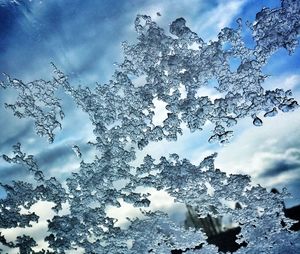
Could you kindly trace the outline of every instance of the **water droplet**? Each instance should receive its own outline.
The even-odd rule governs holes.
[[[273,117],[277,115],[278,113],[277,109],[275,107],[270,111],[265,113],[264,116],[265,117]]]
[[[295,109],[300,106],[298,105],[297,101],[294,101],[289,104],[286,104],[288,103],[279,106],[279,109],[283,111],[283,112],[287,112],[295,110]]]
[[[262,126],[263,124],[263,122],[260,118],[256,117],[255,117],[253,121],[253,125],[258,126]]]

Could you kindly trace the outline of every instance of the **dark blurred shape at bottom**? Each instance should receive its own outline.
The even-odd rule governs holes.
[[[220,223],[217,218],[213,218],[209,215],[204,218],[199,218],[195,217],[195,212],[191,207],[187,207],[188,209],[187,217],[186,222],[190,227],[192,222],[195,228],[197,229],[201,228],[208,236],[207,242],[214,245],[218,247],[219,251],[224,253],[237,251],[239,248],[247,246],[246,242],[239,244],[235,242],[237,238],[236,236],[240,233],[241,228],[237,227],[231,228],[225,231],[220,231]],[[299,222],[294,223],[290,229],[294,231],[300,231],[300,205],[293,207],[284,209],[285,216],[288,218],[298,221]],[[179,254],[184,253],[189,250],[201,249],[203,244],[190,248],[183,250],[172,250],[170,254]]]

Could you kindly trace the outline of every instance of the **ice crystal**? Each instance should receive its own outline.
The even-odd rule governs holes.
[[[58,99],[55,95],[55,91],[59,88],[58,84],[55,80],[53,81],[36,80],[28,83],[24,83],[20,80],[16,79],[12,79],[7,75],[7,81],[1,83],[0,85],[4,88],[14,88],[18,93],[18,97],[16,102],[12,104],[5,104],[5,107],[13,111],[14,115],[20,118],[33,118],[35,121],[35,126],[37,134],[42,136],[46,136],[49,142],[53,142],[54,138],[54,130],[61,127],[60,121],[65,117]]]
[[[252,116],[254,126],[261,126],[264,122],[257,116],[262,113],[266,117],[275,116],[279,110],[287,112],[299,107],[290,92],[281,89],[265,90],[262,86],[266,77],[261,70],[268,59],[277,49],[284,47],[292,54],[298,43],[300,15],[299,1],[286,0],[278,9],[264,9],[257,14],[255,22],[250,26],[256,44],[254,48],[247,47],[242,38],[243,21],[238,19],[238,29],[224,28],[218,35],[217,40],[207,43],[188,27],[184,18],[177,18],[170,26],[170,37],[149,16],[138,15],[135,21],[135,28],[138,35],[136,44],[124,43],[124,62],[119,64],[109,84],[99,85],[94,89],[72,86],[65,75],[54,64],[55,78],[51,81],[38,80],[26,84],[19,80],[9,78],[1,84],[3,88],[15,88],[18,92],[18,100],[13,104],[5,104],[18,117],[34,118],[37,133],[48,138],[51,143],[54,139],[54,130],[59,126],[64,114],[54,92],[61,87],[88,114],[93,125],[96,142],[88,143],[98,149],[100,155],[92,162],[81,161],[79,170],[66,180],[66,187],[55,178],[46,179],[33,156],[22,153],[20,143],[13,146],[14,157],[3,155],[3,159],[10,163],[17,163],[26,167],[34,176],[36,183],[15,182],[11,185],[2,185],[8,195],[0,201],[1,216],[0,228],[27,227],[40,219],[35,213],[21,214],[21,206],[29,208],[36,202],[45,200],[55,202],[54,209],[57,213],[65,202],[69,203],[69,214],[54,216],[48,223],[49,234],[45,240],[49,242],[50,252],[63,253],[68,250],[74,251],[79,247],[84,249],[85,253],[168,253],[179,248],[187,253],[219,253],[216,246],[208,244],[206,232],[187,229],[170,221],[167,215],[159,211],[145,211],[151,203],[148,195],[137,190],[141,187],[150,187],[168,192],[175,200],[193,207],[199,217],[205,218],[208,213],[215,217],[228,213],[241,228],[237,242],[245,242],[246,246],[239,248],[235,253],[296,253],[300,246],[299,235],[289,230],[292,222],[283,215],[283,199],[286,193],[276,194],[267,192],[262,186],[251,186],[250,177],[245,175],[227,175],[214,167],[215,153],[207,157],[197,166],[174,154],[156,161],[147,154],[142,164],[135,168],[129,163],[135,160],[136,149],[144,149],[150,142],[163,140],[176,141],[178,135],[182,134],[182,123],[192,131],[201,130],[207,121],[215,125],[209,142],[228,143],[233,133],[229,128],[236,124],[238,120],[247,116]],[[116,226],[116,220],[108,216],[106,210],[108,206],[121,207],[120,200],[141,209],[144,218],[129,219],[129,229],[122,229]],[[18,247],[21,253],[35,253],[32,249],[37,243],[29,236],[19,236],[15,243],[6,241],[4,236],[0,235],[1,243],[9,247]],[[223,95],[213,101],[207,96],[198,96],[197,91],[208,84],[212,79],[217,81],[216,89]],[[164,102],[168,111],[166,119],[160,124],[154,124],[154,99]],[[230,69],[230,58],[239,58],[241,63],[235,72]],[[135,86],[133,80],[139,77],[146,77],[144,84]],[[72,148],[79,158],[83,154],[75,144]],[[114,183],[119,180],[126,182],[123,187],[116,188]],[[237,202],[239,209],[232,209],[227,202]],[[184,87],[187,96],[182,96],[180,87]],[[224,43],[230,43],[230,49],[223,49]],[[196,43],[197,49],[190,47]],[[131,240],[132,246],[127,245]]]
[[[77,157],[81,158],[82,154],[79,147],[77,145],[73,145],[73,147],[72,148]]]

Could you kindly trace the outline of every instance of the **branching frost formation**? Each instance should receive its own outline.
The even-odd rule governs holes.
[[[268,192],[260,186],[252,186],[248,175],[227,175],[214,167],[215,154],[206,158],[198,165],[192,165],[187,159],[180,159],[177,154],[172,154],[167,158],[162,156],[159,162],[147,155],[140,167],[134,168],[130,163],[135,160],[136,150],[145,148],[150,142],[163,140],[176,141],[178,135],[182,134],[183,123],[192,131],[201,130],[208,121],[215,126],[209,142],[227,143],[232,135],[230,128],[241,118],[252,116],[254,125],[259,126],[264,122],[257,116],[272,117],[279,111],[287,112],[293,110],[299,105],[292,97],[292,93],[283,89],[265,90],[262,85],[267,76],[261,72],[269,57],[280,48],[285,48],[290,54],[296,49],[300,30],[300,1],[285,0],[278,9],[265,8],[256,15],[256,20],[250,26],[255,44],[253,48],[247,46],[242,37],[243,25],[241,18],[237,20],[237,29],[223,28],[215,41],[205,42],[187,26],[183,18],[176,19],[170,26],[170,36],[147,16],[139,14],[135,21],[135,28],[138,36],[136,44],[123,43],[124,61],[119,65],[108,84],[98,85],[95,89],[71,86],[66,76],[54,66],[55,76],[52,81],[39,80],[27,83],[9,77],[0,85],[4,88],[14,88],[18,93],[17,102],[4,105],[20,118],[27,117],[34,119],[37,134],[47,137],[51,143],[54,139],[54,131],[61,126],[64,113],[55,92],[62,87],[88,115],[93,124],[96,142],[90,142],[101,154],[91,163],[81,162],[80,170],[67,179],[67,189],[55,178],[46,179],[33,157],[22,152],[20,144],[15,144],[12,157],[3,154],[3,159],[10,163],[23,164],[36,179],[35,185],[20,181],[8,185],[0,184],[6,190],[6,197],[0,200],[0,228],[26,227],[40,219],[36,214],[21,214],[20,206],[29,208],[38,201],[51,201],[55,203],[54,209],[57,213],[66,201],[70,206],[70,214],[57,216],[47,223],[50,234],[46,238],[50,248],[47,253],[60,253],[80,247],[88,253],[169,253],[175,249],[181,249],[188,253],[218,253],[218,248],[207,243],[207,237],[203,231],[187,229],[170,221],[167,214],[157,211],[143,211],[145,219],[131,219],[129,228],[125,230],[115,226],[116,221],[105,213],[108,205],[120,207],[120,199],[142,209],[151,205],[148,196],[136,190],[140,187],[151,187],[168,192],[177,201],[195,207],[199,217],[205,217],[209,212],[214,216],[229,214],[241,228],[237,242],[247,242],[235,253],[296,253],[300,248],[300,235],[289,230],[292,222],[283,215],[283,199],[287,193],[276,194]],[[37,243],[29,236],[19,236],[16,242],[7,242],[4,236],[0,236],[0,242],[9,247],[18,247],[21,253],[35,253],[32,249]],[[168,115],[161,125],[156,125],[153,120],[155,99],[165,102]],[[216,90],[222,95],[214,100],[198,94],[199,89],[209,85],[212,80],[216,81]],[[230,69],[231,58],[239,58],[241,63],[235,71]],[[116,189],[113,183],[119,179],[128,183],[123,187]],[[232,209],[225,201],[239,202],[241,209]],[[79,147],[74,145],[73,150],[81,157]],[[146,81],[136,84],[141,76]],[[127,245],[132,240],[132,246]]]

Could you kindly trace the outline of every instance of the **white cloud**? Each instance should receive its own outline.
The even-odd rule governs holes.
[[[159,125],[163,126],[163,122],[166,118],[167,120],[167,115],[169,112],[166,108],[167,103],[161,100],[158,100],[156,97],[153,101],[153,103],[155,107],[153,111],[154,111],[154,115],[152,120],[153,124],[158,125]]]
[[[239,136],[239,137],[226,147],[221,148],[219,151],[219,155],[216,161],[216,166],[229,173],[244,173],[249,174],[254,177],[258,177],[268,165],[269,161],[276,160],[280,158],[289,158],[289,152],[300,144],[296,142],[300,137],[299,129],[300,119],[299,112],[292,112],[287,114],[279,114],[276,118],[264,119],[264,125],[261,127],[250,126],[249,128],[245,128],[243,132]],[[250,119],[245,119],[244,122],[250,122]],[[261,183],[264,185],[267,183]]]
[[[201,36],[203,33],[205,40],[215,38],[218,32],[223,28],[230,25],[234,18],[237,18],[237,16],[240,12],[242,7],[247,3],[247,1],[237,0],[233,0],[231,1],[219,1],[217,7],[213,8],[205,15],[199,15],[199,18],[196,19],[193,26],[196,28],[196,32]]]
[[[150,206],[148,207],[142,208],[142,210],[147,211],[163,211],[169,214],[171,219],[180,224],[185,218],[186,208],[185,204],[175,203],[173,198],[165,191],[158,191],[152,188],[140,188],[138,191],[142,193],[147,193],[152,194],[148,198],[150,201]],[[121,200],[119,200],[121,207],[117,207],[111,206],[107,207],[106,212],[109,217],[114,218],[118,220],[115,226],[117,226],[125,229],[129,226],[129,222],[127,218],[133,219],[138,218],[144,218],[145,216],[141,213],[140,208],[138,208]]]
[[[280,112],[275,118],[262,118],[264,126],[260,127],[251,126],[251,118],[242,119],[234,128],[235,132],[239,134],[228,146],[219,149],[216,164],[219,168],[229,173],[244,173],[249,174],[254,177],[258,177],[266,168],[270,166],[268,162],[284,159],[292,160],[291,155],[294,151],[298,149],[300,144],[300,134],[299,130],[300,122],[300,118],[299,109],[292,112],[286,113]],[[300,88],[300,74],[283,74],[285,75],[274,76],[267,79],[264,85],[265,89],[274,89],[274,87],[279,87],[285,89],[292,89],[294,92],[294,97],[298,102],[300,99],[300,94],[298,89]],[[263,184],[261,185],[266,185],[267,183],[260,182]]]
[[[168,25],[177,18],[184,17],[187,21],[188,25],[193,31],[197,33],[207,41],[207,40],[215,38],[219,31],[224,27],[229,25],[232,21],[240,12],[242,8],[247,2],[242,0],[233,0],[225,1],[221,0],[212,2],[195,0],[183,0],[181,1],[174,0],[170,1],[153,1],[137,10],[139,14],[145,14],[149,15],[161,26],[168,31]],[[158,11],[162,16],[156,16]]]
[[[279,87],[286,90],[291,89],[300,88],[300,75],[298,74],[291,74],[290,73],[286,74],[277,76],[272,76],[267,79],[264,85],[265,88],[268,89],[274,89],[274,84],[278,84],[278,88]]]

